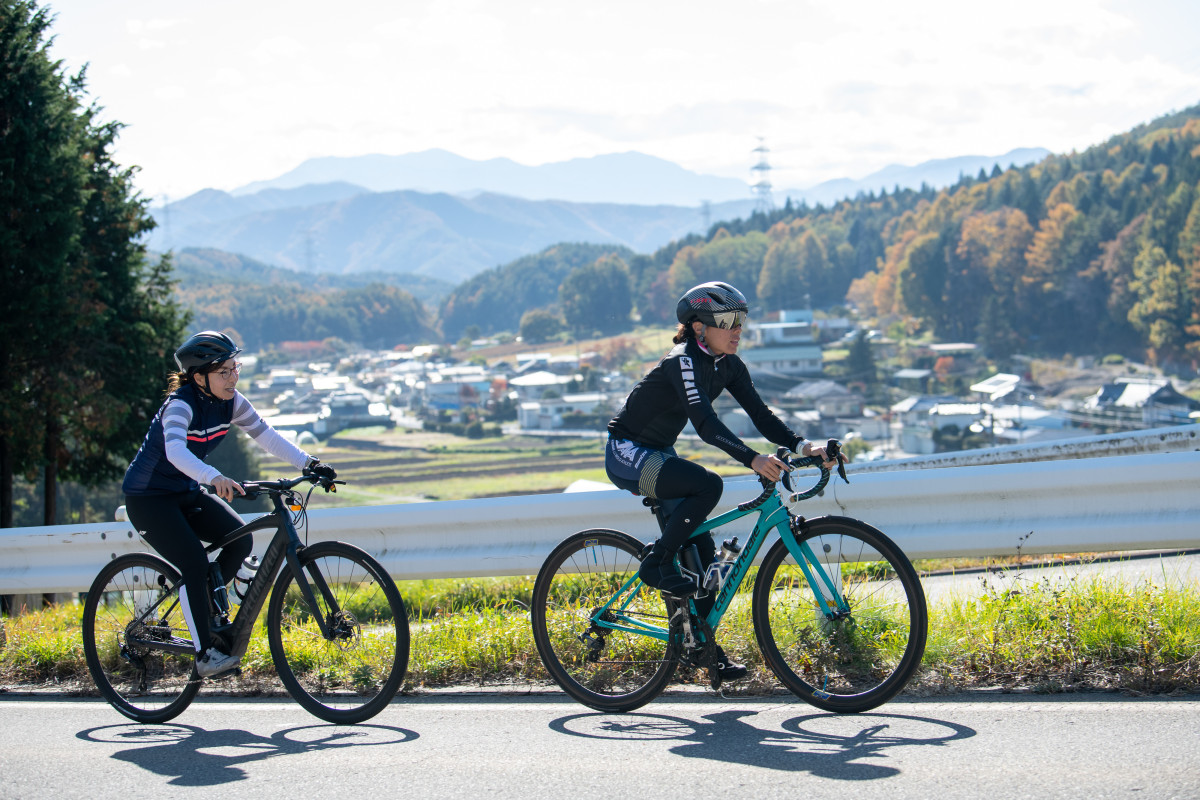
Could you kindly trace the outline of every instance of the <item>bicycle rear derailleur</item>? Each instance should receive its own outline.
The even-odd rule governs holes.
[[[597,662],[606,643],[605,635],[608,631],[595,623],[597,609],[592,616],[593,621],[587,630],[577,637],[580,642],[584,644],[587,651],[585,661],[589,663]],[[610,622],[615,622],[615,617],[611,611],[606,610],[600,614],[598,618]]]

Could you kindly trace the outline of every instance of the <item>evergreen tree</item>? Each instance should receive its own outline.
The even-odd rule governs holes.
[[[869,386],[878,382],[878,371],[875,359],[865,331],[859,330],[850,347],[846,360],[846,370],[845,379],[853,381],[861,381]]]
[[[1144,333],[1156,361],[1161,364],[1179,356],[1185,348],[1185,328],[1191,311],[1186,296],[1184,275],[1181,269],[1169,260],[1161,247],[1147,242],[1134,263],[1135,279],[1132,287],[1139,299],[1129,311],[1129,319],[1136,329]]]
[[[0,54],[6,71],[0,85],[0,252],[4,252],[6,283],[0,302],[0,333],[7,345],[0,351],[0,526],[12,524],[13,473],[44,479],[44,522],[54,523],[59,473],[90,485],[118,476],[135,451],[161,394],[170,354],[180,337],[184,318],[171,296],[168,265],[146,266],[144,249],[136,240],[154,224],[132,186],[132,171],[119,169],[109,155],[121,125],[97,123],[99,108],[84,105],[84,73],[68,77],[48,55],[50,16],[31,1],[0,0]]]

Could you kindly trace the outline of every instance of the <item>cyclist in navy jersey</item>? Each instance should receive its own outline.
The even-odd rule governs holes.
[[[199,675],[207,677],[233,670],[240,661],[212,646],[208,581],[209,565],[203,542],[211,543],[244,523],[228,503],[237,494],[245,494],[240,484],[204,462],[206,458],[225,438],[234,424],[267,451],[296,467],[332,479],[337,471],[291,444],[262,419],[247,399],[235,390],[241,364],[233,359],[241,351],[227,334],[207,330],[190,337],[174,354],[179,371],[170,375],[166,399],[155,417],[143,443],[126,472],[123,483],[128,517],[145,541],[180,570],[184,582],[179,591],[183,611],[197,651],[196,666]],[[230,581],[253,548],[252,537],[246,536],[222,549],[217,559],[224,581]],[[213,495],[203,490],[201,484],[212,486]]]
[[[688,420],[702,439],[769,480],[778,481],[787,465],[775,455],[757,453],[729,430],[719,419],[711,403],[726,389],[735,398],[764,438],[804,456],[818,456],[830,467],[824,447],[816,446],[796,434],[765,405],[754,387],[746,367],[736,354],[749,306],[743,294],[728,283],[711,281],[692,288],[677,303],[678,328],[671,351],[632,390],[621,409],[608,425],[609,437],[605,462],[608,477],[617,487],[663,501],[670,513],[664,531],[640,566],[639,577],[647,584],[675,597],[691,596],[699,587],[681,574],[673,558],[717,504],[724,488],[721,477],[705,467],[677,456],[673,446]],[[747,668],[730,660],[718,646],[718,665],[722,680],[735,680],[745,676]],[[703,568],[715,559],[715,544],[710,536],[696,540]],[[711,596],[695,600],[700,615],[707,615],[714,601]]]

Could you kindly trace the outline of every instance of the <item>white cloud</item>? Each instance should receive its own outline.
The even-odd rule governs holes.
[[[1160,114],[1200,101],[1200,57],[1189,36],[1200,24],[1200,7],[1178,0],[1015,0],[1002,6],[933,0],[816,2],[760,0],[610,1],[603,4],[465,0],[363,0],[331,16],[326,3],[296,0],[286,8],[259,0],[219,0],[186,4],[186,16],[166,20],[153,0],[114,0],[99,11],[90,0],[58,0],[57,52],[72,65],[92,61],[91,86],[113,117],[127,123],[117,154],[144,167],[139,179],[148,191],[185,193],[210,185],[227,189],[283,172],[309,156],[399,153],[439,146],[475,158],[507,156],[529,164],[636,148],[697,170],[747,178],[756,135],[768,137],[779,187],[866,174],[882,166],[971,153],[998,154],[1022,145],[1077,150]]]

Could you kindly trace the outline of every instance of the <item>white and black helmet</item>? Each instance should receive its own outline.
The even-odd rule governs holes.
[[[744,295],[729,283],[717,281],[700,284],[690,289],[682,296],[677,305],[677,317],[680,323],[687,325],[697,320],[705,325],[725,329],[731,329],[744,324],[748,311],[748,304]]]

